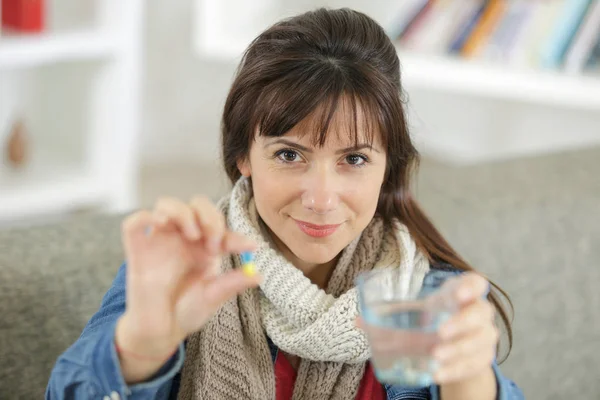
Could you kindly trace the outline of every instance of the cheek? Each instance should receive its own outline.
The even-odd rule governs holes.
[[[262,218],[269,222],[275,222],[271,219],[281,212],[285,212],[286,207],[293,202],[297,194],[294,193],[294,185],[291,185],[289,180],[283,179],[277,174],[272,174],[265,170],[265,174],[254,173],[253,178],[253,187],[256,206]]]
[[[359,220],[370,220],[373,216],[375,212],[379,198],[382,181],[378,176],[367,179],[356,180],[345,192],[344,203],[357,215]]]

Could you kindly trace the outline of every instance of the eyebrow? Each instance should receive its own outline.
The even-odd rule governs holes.
[[[312,153],[312,150],[309,148],[289,140],[281,138],[278,139],[266,144],[264,148],[274,145],[279,144],[283,144],[288,146],[293,147],[304,152]],[[336,154],[341,154],[350,152],[354,151],[358,151],[363,149],[368,148],[378,153],[381,152],[369,144],[363,143],[365,144],[357,144],[357,145],[342,149],[336,151]]]

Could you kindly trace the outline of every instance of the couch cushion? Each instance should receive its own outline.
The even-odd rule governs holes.
[[[29,228],[16,228],[0,231],[0,361],[0,399],[37,399],[42,398],[52,368],[58,356],[77,339],[86,322],[98,308],[103,295],[110,285],[115,274],[123,259],[120,241],[120,217],[89,216],[78,218],[69,222]]]

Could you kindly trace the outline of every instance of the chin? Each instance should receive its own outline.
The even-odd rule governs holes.
[[[313,251],[309,249],[302,249],[299,251],[293,251],[296,256],[302,260],[307,263],[314,264],[324,264],[328,263],[334,259],[340,252],[333,252],[325,250],[317,252]]]
[[[340,252],[344,249],[345,245],[341,244],[331,243],[331,241],[317,242],[311,242],[306,240],[306,237],[303,241],[296,238],[292,240],[293,245],[288,247],[295,256],[307,263],[322,264],[328,263],[337,257]]]

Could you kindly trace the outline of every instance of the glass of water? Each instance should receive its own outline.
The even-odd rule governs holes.
[[[420,282],[414,282],[414,277],[402,273],[398,268],[381,268],[360,275],[357,279],[361,315],[372,352],[372,362],[377,379],[382,383],[410,387],[423,387],[433,384],[433,376],[438,366],[432,355],[433,350],[439,340],[437,332],[440,325],[450,317],[456,310],[451,291],[451,285],[443,284],[449,274],[438,271],[431,272]]]

